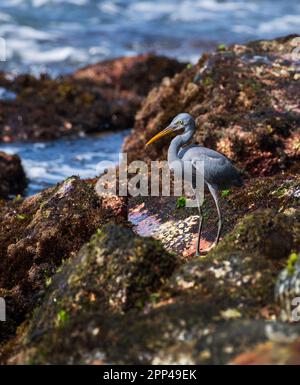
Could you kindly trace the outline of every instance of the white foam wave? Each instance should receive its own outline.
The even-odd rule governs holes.
[[[265,22],[261,23],[258,27],[258,33],[268,33],[276,31],[278,34],[287,32],[291,30],[291,28],[294,28],[295,33],[300,31],[300,15],[287,15]]]
[[[9,14],[2,12],[0,12],[0,21],[3,22],[11,22],[13,19]]]
[[[65,3],[74,4],[72,5],[82,6],[86,4],[87,4],[88,0],[31,0],[31,4],[35,7],[41,7],[47,5]]]

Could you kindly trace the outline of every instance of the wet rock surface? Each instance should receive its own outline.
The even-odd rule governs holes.
[[[11,196],[21,194],[23,193],[27,185],[27,181],[25,173],[22,166],[20,158],[16,155],[9,155],[5,153],[0,151],[0,199],[5,199]]]
[[[135,235],[132,230],[114,225],[102,228],[78,254],[53,277],[44,297],[28,325],[21,329],[16,340],[4,349],[3,357],[9,357],[8,363],[87,363],[91,364],[108,363],[174,363],[221,364],[228,363],[241,353],[249,351],[261,342],[277,343],[279,336],[291,342],[300,334],[299,324],[291,325],[278,322],[280,309],[274,295],[278,275],[286,265],[293,250],[300,247],[300,220],[297,199],[294,195],[296,183],[290,177],[277,186],[274,177],[270,177],[263,193],[256,191],[261,200],[254,201],[258,207],[240,220],[224,238],[219,245],[204,257],[184,257],[181,253],[168,253],[159,241]],[[237,206],[238,198],[232,194],[231,198]],[[273,208],[263,208],[267,201]]]
[[[234,45],[215,53],[203,55],[197,64],[184,70],[173,78],[162,82],[160,86],[151,91],[137,115],[133,132],[126,140],[124,150],[128,152],[131,159],[165,159],[169,139],[162,140],[159,144],[154,144],[145,150],[144,145],[156,133],[167,126],[175,115],[181,112],[187,112],[195,116],[197,127],[195,142],[220,151],[236,162],[239,168],[252,175],[272,175],[280,170],[299,166],[299,137],[300,113],[299,109],[300,87],[299,66],[296,57],[293,53],[295,49],[295,35],[271,41],[257,41],[244,46]]]
[[[136,235],[129,228],[113,225],[108,225],[101,228],[81,250],[76,257],[63,265],[60,272],[55,275],[48,289],[42,305],[34,314],[32,322],[27,333],[26,340],[35,342],[41,339],[41,345],[55,335],[71,325],[72,319],[77,323],[79,317],[85,324],[87,314],[93,319],[97,320],[98,314],[102,314],[99,320],[121,315],[131,311],[135,312],[143,308],[146,302],[151,300],[152,296],[164,285],[168,277],[179,264],[176,256],[165,251],[160,243],[150,238],[143,238]],[[43,352],[45,361],[54,362],[56,358],[47,357],[46,351]],[[92,334],[96,336],[99,332],[96,325]],[[69,360],[76,360],[75,356],[70,356]],[[85,329],[90,331],[90,325]],[[85,338],[85,331],[81,337]],[[42,357],[37,357],[38,362]]]
[[[159,83],[164,76],[172,76],[184,68],[185,64],[181,64],[175,60],[149,54],[130,58],[122,58],[109,61],[90,66],[78,71],[74,75],[51,79],[45,75],[38,79],[29,75],[20,75],[12,79],[9,74],[0,73],[0,87],[15,93],[15,97],[0,101],[0,140],[6,142],[18,140],[35,140],[35,141],[56,139],[63,136],[76,135],[80,133],[93,133],[107,130],[124,129],[130,128],[133,124],[135,114],[143,99],[151,88]]]
[[[64,182],[35,196],[23,200],[19,198],[0,207],[0,296],[5,299],[7,310],[7,322],[1,322],[0,328],[0,341],[5,340],[14,332],[16,327],[23,321],[28,313],[37,305],[39,296],[45,287],[47,280],[53,275],[64,260],[74,257],[80,248],[101,225],[110,221],[117,222],[126,222],[127,214],[126,207],[123,199],[115,197],[107,201],[99,197],[95,192],[92,182],[83,181],[76,177],[71,177]]]
[[[133,223],[135,231],[139,234],[145,236],[152,236],[162,242],[167,249],[181,255],[186,259],[191,259],[195,254],[198,226],[198,208],[177,207],[178,197],[148,197],[129,197],[128,206],[129,220]],[[233,188],[227,191],[225,195],[220,194],[220,205],[224,222],[222,234],[226,234],[233,229],[234,225],[246,215],[255,212],[259,209],[274,209],[274,215],[278,212],[291,213],[300,206],[299,192],[300,180],[299,175],[281,173],[271,177],[255,178],[246,181],[244,188]],[[214,240],[217,230],[217,212],[212,198],[208,192],[205,196],[203,208],[204,223],[202,232],[201,249],[208,248]],[[283,228],[283,232],[286,236],[282,244],[275,234],[271,240],[265,239],[265,246],[267,250],[268,242],[279,241],[275,253],[279,255],[284,254],[285,246],[290,238],[288,234],[290,229]]]
[[[101,363],[154,364],[186,363],[203,364],[226,364],[239,354],[250,349],[260,342],[275,341],[282,335],[287,340],[294,340],[300,331],[299,325],[287,325],[276,321],[276,308],[274,300],[274,288],[277,274],[285,263],[285,255],[274,258],[262,251],[264,239],[270,231],[270,223],[265,221],[271,213],[260,212],[254,217],[250,215],[229,234],[218,247],[205,258],[197,258],[187,263],[164,250],[159,242],[134,235],[131,230],[113,225],[104,227],[79,253],[70,263],[66,263],[53,278],[40,308],[36,310],[30,323],[19,335],[11,349],[9,363],[80,363],[97,364]],[[275,230],[292,223],[292,219],[283,214],[272,220]],[[290,248],[299,243],[298,222],[294,221],[295,233]],[[253,237],[252,228],[258,228],[253,246],[244,242],[246,237]]]
[[[265,211],[261,210],[247,216],[237,224],[233,231],[226,236],[221,243],[204,258],[195,259],[185,264],[171,277],[165,298],[176,296],[185,296],[187,292],[189,296],[206,298],[215,303],[220,303],[224,310],[220,314],[220,318],[234,317],[241,318],[247,317],[273,319],[278,314],[274,301],[274,290],[278,274],[286,262],[287,258],[294,247],[299,247],[299,219],[281,214],[277,214],[269,210]],[[286,245],[286,249],[281,250],[276,255],[277,239],[284,243],[289,226],[291,230],[290,242]],[[269,237],[268,248],[265,241]]]

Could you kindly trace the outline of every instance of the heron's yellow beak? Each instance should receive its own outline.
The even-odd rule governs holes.
[[[145,146],[147,146],[154,142],[155,142],[161,138],[171,133],[172,131],[173,133],[174,128],[170,126],[166,128],[153,137],[147,142]]]

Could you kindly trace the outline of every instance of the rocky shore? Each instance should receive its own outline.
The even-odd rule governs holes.
[[[7,306],[7,321],[0,323],[0,355],[2,363],[11,364],[172,364],[221,364],[286,363],[299,364],[300,323],[295,321],[291,304],[293,298],[299,296],[300,268],[300,70],[294,54],[294,35],[279,39],[219,48],[216,52],[203,55],[195,66],[183,65],[173,61],[166,61],[164,66],[152,64],[165,69],[149,82],[145,57],[101,64],[83,69],[65,80],[30,79],[26,95],[48,92],[45,83],[73,82],[60,115],[54,115],[53,104],[51,124],[44,126],[39,118],[31,117],[26,124],[12,126],[11,131],[1,130],[2,140],[52,139],[67,134],[61,122],[73,116],[71,133],[92,132],[101,124],[101,112],[94,115],[83,129],[85,109],[74,105],[73,91],[80,84],[94,84],[95,89],[110,89],[103,99],[112,109],[106,111],[109,127],[122,128],[134,121],[134,128],[124,144],[130,160],[140,159],[144,160],[165,159],[168,140],[145,150],[144,145],[149,138],[167,125],[174,115],[183,111],[193,114],[197,122],[196,141],[229,156],[242,171],[245,185],[242,189],[230,189],[220,196],[225,221],[223,235],[219,245],[205,256],[194,257],[197,222],[197,210],[180,207],[175,197],[99,197],[95,191],[95,180],[83,180],[73,177],[33,197],[3,202],[0,207],[0,296],[5,298]],[[135,93],[138,100],[122,124],[113,122],[111,93],[116,100],[118,92],[122,95]],[[213,201],[207,197],[204,207],[205,226],[202,242],[209,244],[214,236],[216,217]],[[23,103],[19,95],[14,104],[0,103],[6,117],[15,118],[14,111]],[[5,86],[15,91],[25,82],[25,77]],[[144,75],[143,84],[135,76],[133,61]],[[35,131],[31,122],[41,128]],[[39,85],[34,90],[31,81]]]

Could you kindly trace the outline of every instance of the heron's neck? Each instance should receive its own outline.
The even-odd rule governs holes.
[[[181,147],[185,144],[189,142],[189,141],[192,137],[194,133],[193,131],[189,131],[181,135],[177,136],[171,141],[168,151],[168,161],[169,163],[174,161],[177,160],[178,160],[178,153]]]

